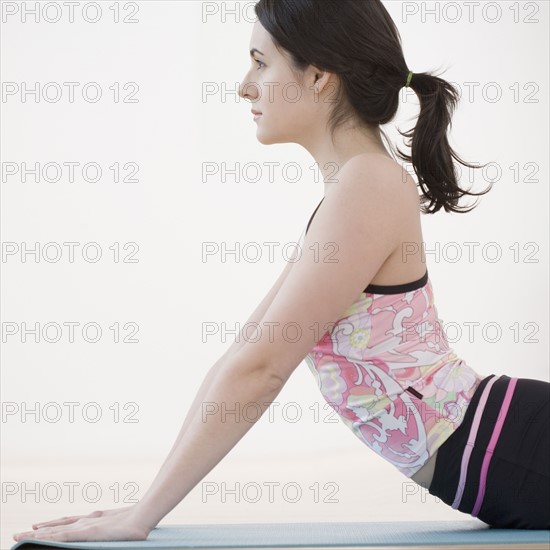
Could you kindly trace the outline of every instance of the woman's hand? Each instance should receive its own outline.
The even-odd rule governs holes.
[[[31,528],[36,529],[43,527],[46,527],[60,525],[64,525],[72,523],[82,518],[91,518],[102,517],[110,515],[115,515],[128,510],[132,508],[133,505],[127,507],[105,510],[98,510],[86,515],[79,515],[64,517],[50,521],[33,524]]]
[[[25,539],[34,539],[65,542],[99,541],[146,540],[150,530],[137,522],[132,515],[132,507],[94,512],[85,516],[72,516],[33,525],[33,531],[21,532],[13,535],[14,540],[19,541]]]
[[[65,516],[61,518],[57,519],[53,519],[49,521],[43,521],[40,523],[33,523],[32,526],[33,529],[38,529],[41,527],[52,527],[55,525],[66,525],[74,522],[82,518],[98,518],[106,516],[112,516],[131,509],[133,505],[131,506],[126,506],[123,508],[113,508],[110,510],[97,510],[89,514],[84,515],[80,516]]]

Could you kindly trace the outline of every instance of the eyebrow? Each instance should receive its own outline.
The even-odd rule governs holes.
[[[257,53],[263,56],[264,54],[257,49],[255,48],[254,48],[250,50],[250,56],[253,56],[255,52],[256,53]]]

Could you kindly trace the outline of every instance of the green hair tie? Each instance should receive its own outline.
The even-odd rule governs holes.
[[[413,71],[410,71],[408,75],[407,81],[405,86],[408,87],[409,87],[410,83],[412,79],[413,73]]]

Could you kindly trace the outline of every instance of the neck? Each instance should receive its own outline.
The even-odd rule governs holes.
[[[379,128],[372,129],[352,127],[347,126],[336,129],[332,141],[328,132],[314,132],[309,141],[302,144],[315,160],[324,181],[324,194],[326,195],[332,185],[337,182],[337,174],[346,163],[353,157],[363,153],[380,154],[392,158],[383,144]]]

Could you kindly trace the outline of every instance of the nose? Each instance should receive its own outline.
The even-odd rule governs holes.
[[[258,84],[251,79],[249,73],[247,74],[239,86],[239,96],[244,99],[247,99],[253,102],[259,97],[259,91]]]

